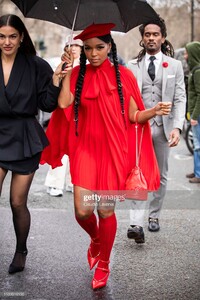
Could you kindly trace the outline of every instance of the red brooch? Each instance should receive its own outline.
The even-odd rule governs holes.
[[[163,62],[162,66],[165,68],[169,67],[168,66],[168,63],[167,62]]]

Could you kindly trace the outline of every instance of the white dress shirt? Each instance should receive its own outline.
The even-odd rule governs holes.
[[[150,59],[150,56],[155,56],[156,59],[154,60],[155,70],[155,74],[156,76],[160,65],[162,61],[162,53],[160,50],[160,52],[154,55],[149,55],[147,52],[145,56],[145,63],[147,71],[148,69],[150,61],[151,63]]]

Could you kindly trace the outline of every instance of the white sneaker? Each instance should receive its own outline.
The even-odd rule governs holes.
[[[51,196],[55,197],[59,197],[63,196],[63,190],[51,187],[48,187],[47,189],[47,193]]]

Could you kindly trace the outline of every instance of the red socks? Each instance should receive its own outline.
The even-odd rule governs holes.
[[[100,247],[100,260],[109,262],[111,252],[113,245],[116,233],[117,227],[117,222],[116,217],[114,212],[110,217],[104,218],[99,217],[99,227]],[[104,267],[103,264],[102,266],[100,261],[98,265],[100,267]]]
[[[115,237],[117,228],[117,222],[116,217],[114,212],[111,216],[110,216],[106,218],[99,217],[99,229],[97,223],[96,215],[94,213],[87,219],[82,220],[77,217],[76,218],[76,219],[80,226],[88,233],[91,238],[97,242],[98,242],[98,238],[99,236],[100,244],[100,260],[98,264],[98,266],[102,268],[107,267],[108,267],[108,263],[105,265],[102,261],[108,262],[109,261]]]
[[[99,236],[99,229],[97,223],[96,215],[93,212],[92,215],[87,219],[80,219],[76,216],[75,216],[78,223],[89,235],[93,240],[97,239]]]

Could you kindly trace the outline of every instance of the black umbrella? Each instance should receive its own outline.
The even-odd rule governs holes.
[[[116,24],[116,27],[112,30],[123,32],[127,32],[131,29],[147,21],[158,18],[157,14],[151,6],[144,0],[12,0],[21,11],[25,17],[49,21],[72,29],[72,31],[85,29],[89,25],[93,23],[106,23],[110,22]]]

